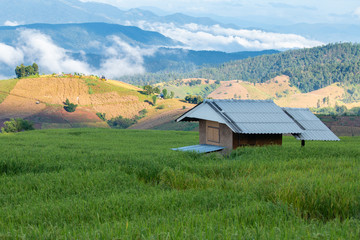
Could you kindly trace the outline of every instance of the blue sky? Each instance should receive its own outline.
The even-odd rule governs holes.
[[[123,9],[133,8],[146,6],[160,9],[168,13],[181,12],[193,15],[203,16],[210,15],[215,15],[244,20],[247,18],[252,21],[257,20],[260,22],[274,21],[270,24],[276,23],[281,24],[288,24],[304,22],[309,23],[353,23],[360,24],[360,0],[287,0],[220,0],[138,0],[134,1],[122,0],[82,0],[85,1],[92,1],[108,3]]]

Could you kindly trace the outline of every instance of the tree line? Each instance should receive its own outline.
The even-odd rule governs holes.
[[[37,64],[35,63],[31,64],[33,65],[25,66],[24,64],[20,64],[22,65],[16,67],[15,72],[17,78],[22,78],[31,76],[35,75],[39,75],[39,68]]]

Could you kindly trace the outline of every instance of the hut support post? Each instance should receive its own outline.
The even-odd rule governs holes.
[[[305,147],[305,140],[301,140],[301,147]]]

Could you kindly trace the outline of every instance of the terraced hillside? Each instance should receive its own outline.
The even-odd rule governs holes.
[[[189,106],[189,104],[181,103],[177,100],[159,100],[158,104],[165,106],[160,109],[155,108],[159,106],[153,106],[151,97],[143,94],[141,89],[129,84],[111,80],[103,81],[95,77],[83,76],[57,76],[43,76],[35,78],[26,78],[18,80],[8,80],[0,82],[1,101],[0,108],[0,124],[8,119],[19,117],[33,121],[37,128],[100,127],[108,127],[108,125],[95,114],[98,113],[105,113],[108,119],[119,116],[127,118],[134,118],[142,110],[146,108],[150,116],[162,110],[171,111],[177,108],[181,110],[183,105]],[[66,112],[63,107],[66,99],[78,105],[78,107],[75,112],[71,113]]]

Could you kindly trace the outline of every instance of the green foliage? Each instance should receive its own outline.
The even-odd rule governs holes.
[[[32,63],[34,64],[28,66],[24,66],[24,64],[20,64],[22,65],[16,67],[15,72],[17,78],[29,77],[30,76],[39,75],[39,69],[37,64],[36,63]]]
[[[165,105],[163,104],[158,106],[157,105],[156,109],[165,109]]]
[[[360,84],[348,84],[344,86],[346,90],[345,95],[343,99],[343,102],[348,103],[354,102],[355,101],[359,101],[360,99]]]
[[[70,102],[67,98],[64,104],[65,105],[64,108],[67,112],[74,112],[76,109],[78,105],[75,104]]]
[[[112,128],[119,129],[125,129],[136,123],[137,123],[138,118],[137,116],[133,119],[125,118],[121,116],[120,116],[113,118],[107,121],[108,125]]]
[[[175,97],[175,95],[180,98],[184,98],[188,95],[199,95],[204,98],[205,98],[212,92],[217,88],[219,87],[219,84],[203,84],[191,86],[181,81],[170,81],[172,82],[164,83],[161,85],[165,86],[169,93],[170,91],[169,98],[174,97]]]
[[[106,113],[102,113],[98,112],[96,114],[101,120],[106,121]]]
[[[159,94],[160,94],[160,90],[159,87],[154,87],[153,90],[154,93]]]
[[[1,80],[0,83],[0,105],[10,93],[11,91],[15,86],[18,81],[18,79],[12,79],[8,80]]]
[[[189,87],[190,86],[201,85],[202,81],[200,80],[192,80],[188,82]]]
[[[144,110],[139,111],[139,116],[144,117],[145,117],[148,112],[147,109],[142,109]]]
[[[93,89],[89,86],[88,91],[89,94],[93,94],[94,93]]]
[[[319,47],[291,50],[280,53],[268,55],[263,55],[236,61],[225,63],[218,67],[204,68],[192,72],[184,73],[165,73],[138,75],[132,76],[129,83],[143,81],[149,83],[171,81],[176,79],[195,78],[215,79],[225,81],[236,79],[247,81],[255,85],[269,80],[279,75],[286,75],[290,77],[290,81],[292,85],[297,87],[303,92],[310,92],[337,82],[347,85],[357,86],[360,82],[359,71],[360,73],[360,44],[344,43],[337,43]],[[360,92],[355,90],[355,99],[360,100]],[[351,101],[351,94],[348,94],[348,100]]]
[[[201,96],[197,95],[198,96],[189,95],[185,97],[185,101],[189,103],[198,104],[202,102],[203,100],[203,98]]]
[[[347,109],[347,107],[343,105],[339,106],[340,105],[336,105],[335,107],[314,108],[311,108],[311,111],[317,114],[323,115],[342,116],[340,115],[349,116],[360,116],[360,107],[356,107],[349,109]]]
[[[199,77],[204,78],[217,79],[225,81],[233,79],[239,79],[255,83],[258,82],[264,82],[276,76],[284,74],[289,76],[291,84],[297,87],[304,92],[312,91],[329,85],[336,82],[355,84],[360,84],[360,78],[356,75],[360,70],[360,44],[343,43],[341,44],[330,44],[325,46],[306,49],[292,50],[281,53],[270,55],[264,55],[237,61],[226,63],[218,68],[205,68],[191,74],[186,77]]]
[[[167,89],[164,88],[162,91],[163,98],[165,99],[169,98],[168,94]]]
[[[15,135],[0,135],[0,192],[1,196],[0,213],[0,235],[6,239],[214,239],[358,239],[360,233],[359,204],[360,195],[359,188],[360,183],[359,138],[342,138],[340,142],[308,142],[305,148],[300,148],[300,143],[291,137],[284,137],[284,146],[256,147],[240,148],[229,156],[223,157],[217,154],[197,154],[172,151],[170,148],[198,144],[198,132],[153,131],[100,129],[33,130]]]
[[[154,88],[150,85],[145,85],[143,88],[145,92],[146,95],[150,95],[154,93]],[[156,91],[158,91],[157,88]]]
[[[157,100],[157,97],[158,99],[157,95],[153,95],[152,98],[152,102],[155,107]]]
[[[33,123],[27,120],[26,120],[19,118],[13,119],[13,118],[8,121],[4,122],[4,127],[0,128],[3,133],[12,133],[19,132],[23,131],[34,130]]]

